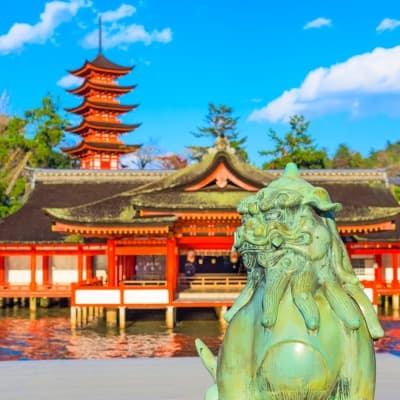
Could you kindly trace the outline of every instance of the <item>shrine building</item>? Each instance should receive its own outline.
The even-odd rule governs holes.
[[[232,252],[233,234],[242,221],[236,209],[240,200],[264,187],[281,174],[278,170],[264,171],[242,161],[221,137],[201,161],[178,170],[141,170],[119,169],[121,155],[137,151],[141,145],[125,145],[119,136],[137,128],[139,124],[129,125],[121,123],[119,116],[135,109],[137,105],[122,105],[117,98],[133,90],[135,86],[119,86],[117,79],[131,71],[133,67],[123,67],[112,63],[100,51],[96,58],[70,73],[83,79],[83,84],[69,92],[83,98],[81,104],[68,110],[82,117],[81,124],[67,130],[82,137],[80,144],[62,150],[79,161],[80,169],[60,170],[30,169],[30,196],[21,209],[0,223],[0,298],[29,298],[33,309],[37,298],[67,298],[71,307],[71,318],[73,325],[83,324],[93,310],[105,309],[111,324],[118,319],[120,327],[124,328],[126,308],[166,309],[166,324],[173,327],[176,309],[183,307],[214,307],[222,314],[231,305],[246,282],[246,273],[239,254]],[[386,171],[381,169],[355,170],[302,170],[301,175],[311,183],[326,188],[333,201],[343,203],[343,210],[336,214],[337,225],[357,273],[373,303],[377,305],[381,298],[393,296],[393,307],[399,307],[398,269],[400,246],[398,219],[400,208],[390,189]]]

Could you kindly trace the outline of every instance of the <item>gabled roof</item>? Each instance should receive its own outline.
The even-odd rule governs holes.
[[[242,161],[236,156],[227,151],[223,150],[205,156],[200,163],[193,164],[176,172],[126,192],[90,203],[66,209],[46,209],[47,213],[53,218],[67,224],[90,224],[94,226],[104,224],[118,225],[127,223],[126,219],[129,215],[131,225],[140,223],[141,218],[152,216],[192,214],[223,213],[229,214],[236,211],[238,202],[251,193],[269,184],[282,171],[262,171]],[[382,229],[390,229],[392,221],[400,214],[400,208],[390,191],[384,173],[373,170],[356,173],[352,171],[338,173],[334,170],[323,170],[313,172],[305,171],[314,185],[326,188],[334,202],[343,203],[343,210],[336,215],[337,222],[350,232],[357,231],[364,225],[367,232]]]
[[[47,213],[58,220],[97,225],[105,223],[110,224],[124,223],[122,216],[130,215],[130,222],[134,223],[147,212],[153,211],[158,215],[172,215],[176,213],[217,211],[230,213],[235,210],[239,201],[248,195],[252,191],[256,191],[272,180],[272,176],[242,161],[236,156],[225,151],[220,151],[213,154],[207,154],[200,163],[193,164],[166,176],[158,180],[117,195],[91,203],[67,209],[46,209]],[[219,176],[215,176],[214,181],[208,181],[208,177],[213,176],[218,169],[228,173],[226,181],[222,184],[218,182]],[[196,191],[192,190],[193,186],[203,182],[204,186],[199,186]]]

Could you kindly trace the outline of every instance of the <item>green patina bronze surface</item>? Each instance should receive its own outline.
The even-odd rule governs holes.
[[[384,335],[373,307],[354,273],[349,259],[336,227],[333,213],[340,210],[341,205],[332,202],[326,190],[312,185],[301,178],[295,165],[289,163],[282,177],[274,181],[254,195],[242,200],[238,208],[243,217],[243,222],[236,232],[234,246],[241,254],[248,271],[248,282],[225,317],[229,324],[217,358],[200,339],[196,341],[198,353],[216,383],[206,393],[206,400],[373,400],[375,388],[375,355],[372,340]]]

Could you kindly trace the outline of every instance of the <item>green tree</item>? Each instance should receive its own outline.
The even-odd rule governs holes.
[[[0,217],[4,217],[16,211],[21,205],[26,194],[26,185],[25,166],[37,168],[64,168],[72,165],[68,157],[56,149],[64,136],[64,129],[66,121],[59,112],[60,107],[49,94],[42,99],[41,106],[26,111],[23,117],[15,116],[7,118],[0,135]]]
[[[331,161],[332,168],[337,169],[362,168],[368,167],[368,160],[364,159],[360,152],[352,151],[347,145],[343,143],[339,145],[337,150]]]
[[[328,162],[326,151],[317,149],[312,138],[307,132],[310,122],[306,121],[302,115],[294,115],[289,119],[290,130],[282,138],[272,129],[270,129],[268,135],[275,145],[275,149],[259,151],[259,155],[270,157],[269,161],[265,162],[262,166],[263,169],[280,169],[285,167],[287,163],[294,162],[300,168],[308,169],[317,168],[326,168]]]
[[[198,138],[211,138],[215,141],[209,145],[212,146],[218,137],[224,137],[229,140],[230,145],[244,161],[248,161],[248,155],[244,147],[247,137],[240,138],[240,134],[237,128],[238,118],[232,116],[233,108],[223,105],[218,106],[212,103],[209,103],[208,112],[205,118],[206,126],[197,128],[197,132],[192,132],[193,135]],[[190,159],[200,161],[204,154],[206,154],[210,146],[193,146],[195,145],[186,147],[190,150]]]
[[[36,168],[63,168],[72,166],[71,161],[68,156],[57,150],[57,147],[64,137],[64,129],[67,125],[67,121],[60,113],[60,107],[59,102],[54,100],[51,95],[47,95],[42,100],[41,106],[25,112],[25,119],[29,128],[29,132],[33,132],[33,138],[30,143],[30,148],[32,151],[32,155],[29,161],[29,165]]]

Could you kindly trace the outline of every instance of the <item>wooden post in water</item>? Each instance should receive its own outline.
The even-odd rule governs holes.
[[[126,307],[122,306],[120,307],[119,308],[119,326],[120,330],[124,330],[126,326]]]
[[[176,321],[176,311],[175,307],[171,306],[168,306],[166,309],[166,324],[167,328],[171,329],[175,327]]]
[[[106,309],[106,326],[112,328],[116,327],[117,325],[117,310],[114,308],[110,309]]]
[[[82,307],[82,323],[83,325],[87,325],[88,318],[87,315],[88,314],[87,311],[87,307]]]
[[[30,297],[29,304],[29,308],[32,313],[36,312],[37,306],[37,298],[35,297]]]
[[[392,310],[394,311],[398,311],[399,309],[399,295],[393,295],[392,298]]]
[[[76,328],[77,324],[77,313],[76,308],[75,306],[71,306],[70,309],[70,316],[71,328],[74,329]]]
[[[91,305],[88,309],[88,313],[87,318],[88,322],[92,322],[94,318],[94,307],[92,306]]]

